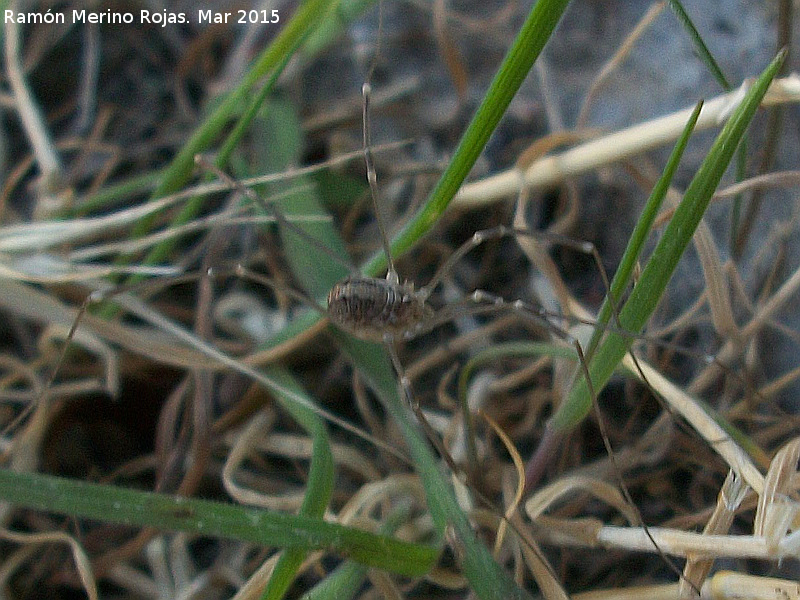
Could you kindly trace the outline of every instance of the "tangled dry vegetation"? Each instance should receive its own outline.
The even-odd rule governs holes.
[[[401,431],[339,348],[336,335],[314,319],[292,290],[315,294],[314,285],[267,217],[242,205],[236,190],[202,180],[156,202],[144,203],[166,161],[181,147],[211,99],[229,89],[252,54],[276,34],[266,30],[129,28],[119,37],[106,30],[7,25],[3,104],[7,111],[0,227],[2,468],[297,513],[307,500],[314,440],[261,384],[266,376],[282,384],[328,420],[335,484],[325,519],[422,543],[437,537],[423,487],[412,467]],[[454,266],[433,300],[437,307],[456,306],[475,288],[541,305],[565,318],[537,324],[511,310],[476,316],[465,308],[441,327],[403,345],[399,354],[416,399],[459,470],[452,483],[480,538],[521,586],[553,598],[677,598],[798,598],[798,458],[798,225],[796,135],[800,79],[787,72],[773,85],[750,132],[746,178],[717,191],[710,213],[651,323],[587,420],[562,441],[541,482],[523,494],[522,476],[550,415],[575,373],[574,361],[531,349],[536,341],[557,345],[557,325],[582,340],[605,293],[600,267],[588,256],[522,238],[488,242]],[[467,184],[431,236],[397,261],[402,277],[422,284],[472,232],[501,224],[544,229],[594,243],[607,267],[614,267],[639,207],[663,167],[663,154],[680,132],[691,108],[613,128],[593,121],[591,112],[647,41],[647,31],[668,14],[656,3],[623,29],[590,81],[569,92],[583,99],[563,128],[557,100],[571,84],[549,76],[546,52],[532,86],[515,105]],[[526,8],[512,2],[486,17],[449,11],[444,2],[396,4],[386,1],[372,119],[381,201],[392,232],[415,210],[435,181]],[[260,175],[258,191],[279,206],[314,196],[325,208],[285,208],[307,227],[336,227],[358,265],[379,247],[360,154],[360,85],[374,51],[375,12],[346,25],[336,44],[306,51],[290,62],[263,114],[232,156],[230,171],[248,186]],[[250,542],[121,525],[2,505],[0,580],[6,597],[68,597],[81,586],[93,597],[258,598],[281,553]],[[349,597],[467,597],[457,536],[449,535],[441,559],[424,578],[408,579],[374,568],[348,578]],[[296,598],[348,567],[335,553],[311,552],[300,565],[289,593]],[[701,134],[657,221],[656,238],[707,146]],[[736,91],[708,99],[697,130],[717,129],[741,94]],[[726,226],[738,198],[763,209],[748,212],[732,243]],[[207,198],[203,210],[182,224],[172,218],[194,197]],[[175,242],[155,266],[145,266],[143,256],[165,238]],[[89,306],[64,347],[84,299],[105,300]],[[469,405],[474,427],[466,429],[459,403]],[[270,276],[273,288],[258,282],[257,274]]]

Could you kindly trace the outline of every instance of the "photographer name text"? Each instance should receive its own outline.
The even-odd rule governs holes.
[[[192,22],[189,13],[180,12],[140,10],[138,13],[130,12],[74,10],[70,13],[49,11],[43,12],[24,12],[9,10],[3,10],[5,24],[65,24],[71,16],[71,24],[89,24],[128,25],[137,24],[162,26],[188,24]],[[274,24],[279,22],[279,10],[241,10],[226,12],[198,9],[194,22],[198,24]]]

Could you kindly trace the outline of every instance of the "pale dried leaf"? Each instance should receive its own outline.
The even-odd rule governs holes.
[[[771,548],[776,548],[780,540],[786,533],[795,516],[800,510],[800,504],[789,499],[791,493],[795,491],[791,486],[798,469],[798,461],[800,457],[800,436],[786,444],[776,455],[772,461],[764,482],[764,491],[760,494],[754,522],[754,535],[766,537]]]
[[[563,477],[540,490],[526,501],[525,510],[531,519],[535,520],[552,505],[562,498],[572,496],[577,492],[587,493],[605,502],[619,511],[629,522],[634,523],[638,522],[637,515],[627,502],[620,491],[614,486],[607,482],[586,476],[574,475]]]
[[[701,220],[693,237],[693,241],[699,256],[706,285],[706,293],[715,330],[723,337],[738,337],[738,328],[735,322],[729,294],[720,257],[710,229],[704,220]]]
[[[0,528],[0,537],[21,544],[40,544],[65,543],[69,545],[83,586],[90,600],[95,600],[99,598],[96,582],[91,567],[91,562],[80,544],[72,537],[62,532],[49,532],[33,534],[12,531]]]

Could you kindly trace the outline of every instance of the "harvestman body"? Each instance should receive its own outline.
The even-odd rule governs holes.
[[[401,283],[387,279],[360,277],[351,277],[333,286],[328,296],[327,314],[332,323],[359,339],[376,342],[384,342],[403,337],[410,337],[422,322],[433,317],[434,311],[426,302],[426,298],[410,283]]]

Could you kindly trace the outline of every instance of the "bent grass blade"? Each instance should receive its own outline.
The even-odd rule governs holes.
[[[411,543],[310,517],[292,515],[197,499],[191,499],[73,480],[34,473],[16,473],[0,468],[0,496],[16,505],[38,510],[124,524],[130,526],[149,526],[216,537],[249,541],[260,545],[309,550],[331,550],[362,564],[410,576],[419,576],[429,571],[439,555],[439,550],[428,545]]]

